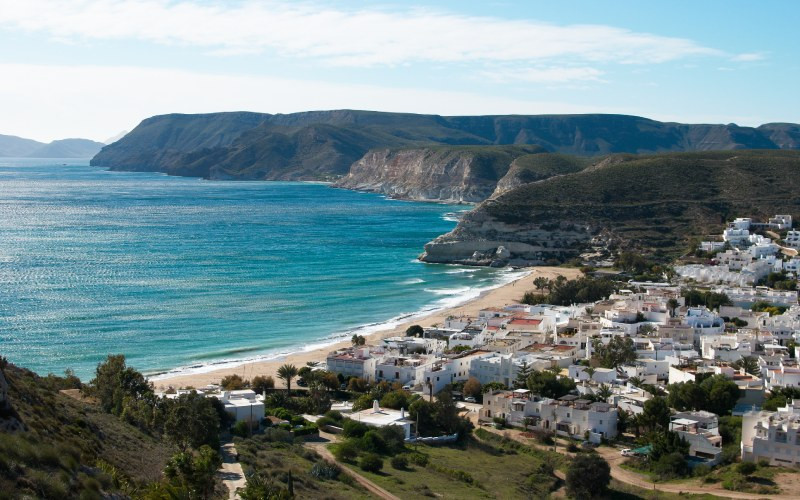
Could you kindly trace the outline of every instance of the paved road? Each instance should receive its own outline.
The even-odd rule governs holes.
[[[221,453],[223,461],[222,467],[217,474],[221,477],[223,484],[229,489],[229,499],[236,499],[240,498],[236,492],[237,488],[244,488],[246,485],[246,480],[241,465],[237,459],[237,453],[233,441],[225,442],[221,447]]]

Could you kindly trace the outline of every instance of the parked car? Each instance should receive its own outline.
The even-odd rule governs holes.
[[[402,387],[403,390],[410,391],[413,389],[413,385],[411,384],[407,384]]]
[[[620,453],[623,456],[628,457],[632,457],[636,455],[636,453],[631,449],[622,449]]]
[[[587,440],[586,440],[582,442],[581,445],[584,449],[588,449],[593,448],[597,446],[596,444],[591,442]]]
[[[477,402],[476,398],[471,396],[468,396],[464,398],[464,401],[468,403],[475,403]]]

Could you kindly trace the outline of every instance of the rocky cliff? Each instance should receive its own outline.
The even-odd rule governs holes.
[[[382,149],[370,151],[351,166],[349,174],[336,183],[336,187],[382,193],[394,197],[419,200],[459,202],[479,202],[489,197],[495,189],[499,180],[506,174],[515,157],[543,152],[541,148],[534,146],[433,146],[421,148],[401,149]]]
[[[525,184],[486,201],[464,216],[455,229],[427,244],[420,259],[429,262],[493,265],[540,263],[552,258],[561,261],[575,257],[591,246],[613,246],[669,260],[685,252],[700,238],[719,229],[725,221],[738,216],[768,217],[776,213],[787,213],[800,217],[800,151],[743,151],[645,155],[615,155],[579,172],[552,177],[542,181]]]

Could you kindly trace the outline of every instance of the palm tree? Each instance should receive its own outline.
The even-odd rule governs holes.
[[[613,394],[613,392],[609,386],[605,384],[603,384],[597,392],[596,395],[599,398],[604,402],[608,402],[607,401]]]
[[[287,394],[290,394],[291,384],[292,379],[296,377],[299,371],[295,365],[289,364],[285,364],[278,368],[277,377],[285,381],[287,388]]]
[[[756,375],[760,374],[760,367],[758,362],[755,357],[746,356],[742,358],[737,364],[736,362],[737,367],[744,368],[745,372],[751,375]]]
[[[679,304],[678,300],[674,298],[670,298],[667,302],[667,306],[670,308],[670,312],[671,312],[670,316],[673,317],[675,316],[675,311],[679,305]]]
[[[643,380],[639,377],[637,376],[633,376],[635,377],[631,377],[628,379],[628,383],[633,386],[638,388],[639,387],[643,384]]]

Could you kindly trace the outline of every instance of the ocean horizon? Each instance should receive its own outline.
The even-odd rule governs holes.
[[[338,342],[357,333],[366,335],[392,327],[401,321],[460,304],[520,275],[515,271],[420,263],[416,258],[426,242],[452,229],[465,206],[395,200],[374,194],[335,189],[321,183],[212,181],[146,172],[114,172],[88,165],[88,160],[0,159],[0,355],[44,375],[72,369],[84,380],[91,378],[96,364],[109,354],[124,353],[130,365],[152,376],[203,371],[260,359],[269,359]]]

